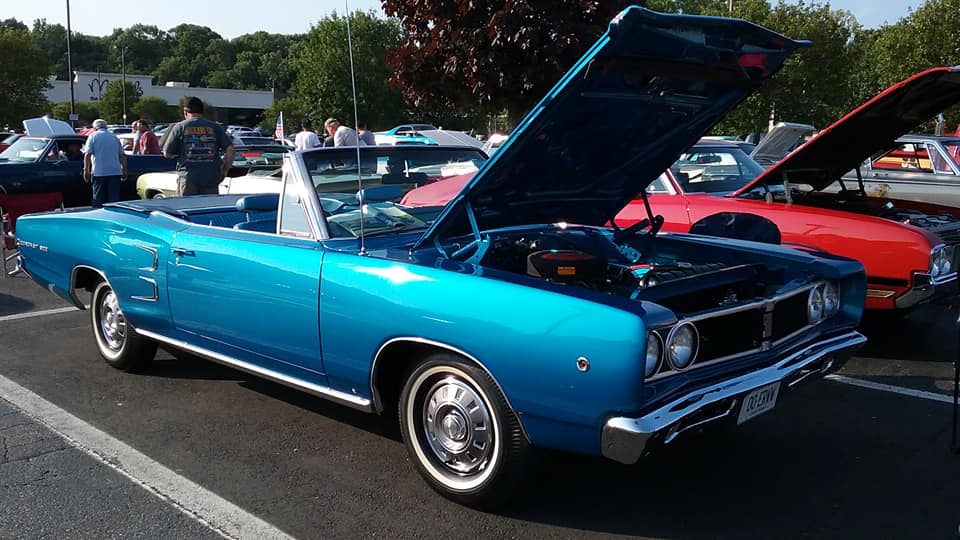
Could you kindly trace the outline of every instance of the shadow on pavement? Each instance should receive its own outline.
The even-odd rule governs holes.
[[[902,317],[869,315],[863,319],[860,330],[869,340],[856,356],[901,360],[906,361],[943,362],[948,363],[953,361],[957,353],[958,331],[956,324],[956,310],[949,310],[940,306],[924,306]]]
[[[33,308],[35,304],[25,299],[6,294],[0,293],[0,316],[4,316],[9,315],[27,312]]]

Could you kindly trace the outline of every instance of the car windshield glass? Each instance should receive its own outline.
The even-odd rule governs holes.
[[[688,152],[681,155],[680,159],[671,166],[671,170],[684,191],[688,193],[729,193],[737,190],[759,176],[764,169],[740,149],[723,147],[715,148],[702,148],[696,146]]]
[[[29,138],[20,138],[0,154],[0,158],[4,158],[13,161],[34,161],[40,156],[47,145],[47,141],[43,139]]]
[[[355,193],[362,187],[374,186],[384,184],[401,186],[400,194],[419,186],[429,184],[448,177],[475,172],[487,159],[480,149],[468,148],[419,145],[415,146],[378,146],[360,147],[359,179],[356,147],[314,149],[302,154],[306,169],[319,193]]]

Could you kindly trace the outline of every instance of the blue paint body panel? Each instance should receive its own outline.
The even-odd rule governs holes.
[[[421,222],[388,203],[369,206],[381,232],[366,239],[328,237],[330,211],[363,215],[357,207],[324,211],[300,152],[285,155],[278,213],[282,234],[237,229],[243,222],[264,217],[239,211],[235,194],[108,205],[103,209],[24,216],[17,224],[24,268],[39,283],[67,299],[83,277],[100,276],[112,285],[128,323],[142,332],[258,368],[308,390],[323,387],[337,399],[372,410],[396,405],[379,401],[380,385],[402,381],[375,381],[376,374],[392,372],[387,363],[417,361],[391,354],[400,343],[458,354],[488,371],[515,412],[532,444],[590,454],[601,454],[601,430],[610,416],[642,413],[683,392],[767,366],[802,347],[855,326],[861,317],[865,291],[863,267],[855,261],[746,242],[684,235],[642,235],[616,240],[612,231],[596,226],[620,199],[629,200],[647,181],[645,174],[665,167],[745,93],[740,87],[700,118],[679,119],[673,136],[652,141],[658,162],[643,167],[641,178],[583,176],[583,184],[573,191],[569,174],[561,191],[552,191],[542,175],[531,179],[531,189],[512,201],[524,203],[523,212],[504,218],[504,198],[523,190],[523,178],[512,176],[534,139],[514,136],[440,219],[451,221],[424,237],[425,227],[404,230],[404,224]],[[688,270],[691,260],[760,276],[768,298],[828,279],[840,284],[842,310],[835,316],[754,353],[645,381],[644,360],[650,332],[676,325],[685,307],[667,307],[674,299],[648,300],[642,288],[624,290],[622,283],[632,264],[652,262]],[[531,133],[559,114],[549,103],[565,100],[567,84],[576,97],[584,93],[574,80],[595,56],[612,51],[618,54],[639,36],[654,40],[641,48],[655,51],[657,38],[673,45],[684,36],[717,37],[700,60],[739,44],[727,39],[742,31],[751,43],[776,41],[777,35],[740,21],[656,15],[635,8],[628,10],[523,124]],[[511,249],[549,239],[574,244],[608,262],[603,276],[588,283],[543,277],[526,270],[526,255],[511,264]],[[572,208],[575,200],[587,226],[554,223],[550,208]],[[784,39],[777,54],[758,48],[756,54],[769,54],[771,73],[798,43]],[[696,277],[675,284],[676,297],[696,297],[704,286]],[[766,74],[751,72],[741,86],[749,90]],[[466,229],[451,224],[459,211]],[[671,106],[683,111],[685,102],[678,97]],[[692,34],[670,30],[674,26],[698,31]],[[589,369],[578,369],[579,359],[587,360]],[[393,223],[398,229],[383,230],[384,223]],[[533,211],[534,201],[548,210]],[[645,33],[647,22],[658,31]]]

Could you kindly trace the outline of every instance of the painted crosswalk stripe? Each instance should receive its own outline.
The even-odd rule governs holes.
[[[825,377],[826,379],[844,384],[903,395],[934,401],[952,404],[954,399],[948,395],[885,384],[856,378],[833,374]]]
[[[121,441],[98,429],[14,382],[0,375],[0,396],[25,414],[61,435],[70,444],[80,449],[144,488],[164,501],[222,536],[229,538],[288,539],[292,537],[270,524],[157,462]]]

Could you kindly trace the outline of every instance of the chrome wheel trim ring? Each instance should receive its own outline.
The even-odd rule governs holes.
[[[97,313],[99,340],[111,355],[117,355],[123,347],[126,338],[127,326],[114,291],[110,289],[99,298]]]
[[[415,379],[405,413],[413,448],[417,456],[432,477],[453,491],[468,491],[484,483],[496,469],[501,458],[500,425],[496,415],[490,412],[490,400],[473,378],[462,370],[449,366],[437,366],[424,371]]]

